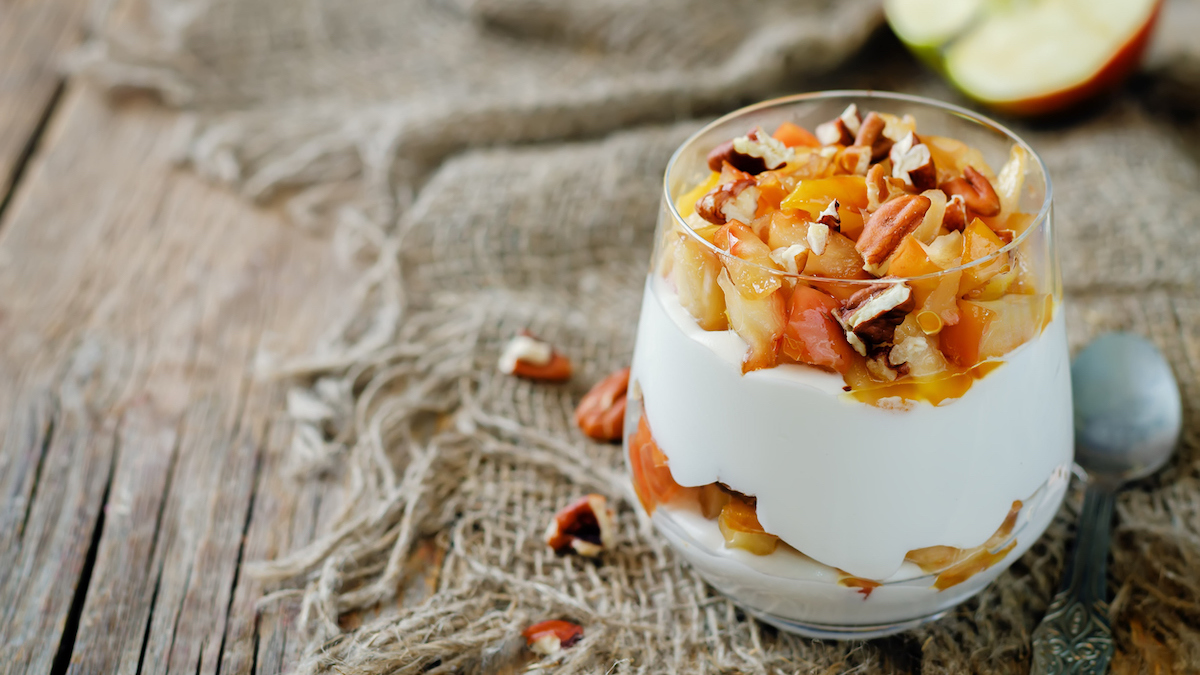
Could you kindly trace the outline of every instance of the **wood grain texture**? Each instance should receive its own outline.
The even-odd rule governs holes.
[[[58,67],[59,58],[80,40],[87,0],[0,0],[0,205],[14,181],[15,173],[36,141],[37,131],[52,109],[62,80]]]
[[[258,623],[254,605],[262,591],[240,573],[241,562],[282,553],[312,537],[324,492],[318,484],[300,488],[279,464],[291,434],[281,418],[283,387],[255,379],[252,369],[266,341],[274,352],[301,353],[328,319],[351,275],[335,266],[328,243],[295,231],[274,212],[255,210],[234,196],[170,165],[176,116],[137,100],[112,109],[90,90],[69,86],[35,160],[16,193],[0,232],[0,418],[5,431],[0,467],[0,571],[0,673],[50,673],[61,647],[60,666],[79,673],[253,673],[259,627],[265,629],[264,666],[284,667],[295,660],[295,627],[284,612]],[[66,633],[74,602],[79,634]]]

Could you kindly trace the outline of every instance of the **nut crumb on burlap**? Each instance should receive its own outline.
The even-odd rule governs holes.
[[[265,370],[298,378],[287,405],[296,425],[292,454],[299,480],[344,480],[354,495],[329,533],[309,546],[250,568],[280,590],[263,603],[298,601],[309,639],[300,673],[502,672],[522,655],[520,631],[541,620],[562,618],[585,626],[582,641],[554,656],[558,672],[834,672],[1016,673],[1028,670],[1028,638],[1057,583],[1078,498],[1076,489],[1046,535],[991,587],[941,620],[904,636],[870,643],[815,642],[780,633],[747,618],[677,558],[633,508],[619,447],[589,442],[573,424],[574,406],[592,383],[629,362],[665,162],[699,122],[673,123],[793,88],[798,77],[824,71],[852,56],[880,23],[877,2],[736,2],[600,0],[345,0],[298,5],[290,0],[116,0],[143,10],[146,25],[115,27],[99,19],[98,36],[73,63],[105,86],[149,88],[193,113],[181,159],[259,201],[299,189],[286,203],[297,224],[330,226],[329,238],[349,264],[363,264],[360,284],[316,353],[284,362],[263,359]],[[1200,234],[1200,172],[1175,128],[1127,97],[1070,126],[1019,130],[1043,153],[1055,181],[1057,226],[1073,348],[1101,330],[1124,329],[1145,333],[1163,349],[1181,379],[1188,422],[1180,454],[1165,472],[1120,499],[1110,578],[1119,651],[1114,673],[1187,672],[1200,662],[1200,447],[1194,402],[1200,394]],[[541,537],[553,513],[588,491],[605,495],[617,511],[617,545],[595,562],[552,554]],[[550,341],[577,366],[566,385],[537,384],[503,375],[494,366],[507,340],[524,329]],[[394,598],[413,548],[430,540],[446,551],[433,596],[344,631],[338,617]],[[835,86],[866,85],[953,96],[909,62],[864,75],[862,58],[833,76]],[[1180,64],[1162,77],[1176,90],[1197,92]],[[532,147],[468,148],[537,141]]]

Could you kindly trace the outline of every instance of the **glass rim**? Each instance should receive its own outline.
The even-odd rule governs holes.
[[[954,267],[923,275],[907,277],[884,277],[869,279],[848,279],[791,273],[767,267],[748,261],[743,263],[779,277],[809,282],[841,284],[864,287],[882,284],[895,284],[913,281],[931,280],[984,265],[1015,250],[1036,230],[1045,227],[1049,235],[1051,226],[1049,217],[1052,207],[1053,188],[1049,172],[1042,157],[1022,138],[995,120],[957,105],[921,96],[876,90],[824,90],[774,98],[740,108],[722,116],[693,133],[678,147],[669,159],[663,178],[663,197],[673,218],[686,234],[720,256],[729,257],[729,253],[700,236],[684,219],[671,195],[670,180],[681,154],[706,133],[718,126],[752,112],[804,102],[855,98],[879,99],[919,104],[961,117],[1000,134],[1023,148],[1036,163],[1041,173],[1045,186],[1044,199],[1032,222],[1021,234],[990,255]]]

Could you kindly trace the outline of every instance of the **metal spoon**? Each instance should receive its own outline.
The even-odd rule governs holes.
[[[1151,343],[1133,334],[1115,333],[1101,336],[1080,352],[1071,365],[1077,462],[1090,476],[1073,551],[1061,587],[1033,635],[1033,675],[1055,675],[1069,673],[1105,674],[1114,651],[1106,593],[1106,572],[1114,498],[1124,483],[1153,474],[1168,460],[1178,442],[1182,423],[1182,405],[1178,387],[1167,361]]]

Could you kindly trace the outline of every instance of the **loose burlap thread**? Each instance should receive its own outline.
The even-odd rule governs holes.
[[[586,627],[581,643],[542,664],[562,672],[1025,672],[1029,635],[1057,584],[1076,503],[1073,496],[1043,539],[986,591],[940,621],[904,636],[870,643],[821,643],[779,633],[748,618],[680,562],[631,507],[619,448],[588,442],[572,425],[572,410],[587,386],[628,361],[664,167],[669,154],[699,122],[670,123],[799,86],[872,86],[954,97],[884,38],[855,55],[879,22],[875,3],[715,3],[675,0],[646,8],[632,1],[447,0],[294,4],[285,0],[131,0],[97,16],[97,38],[75,59],[75,65],[109,87],[149,87],[194,116],[184,161],[259,201],[285,194],[298,224],[330,227],[330,242],[363,270],[344,319],[333,324],[315,354],[283,361],[263,358],[271,375],[297,378],[287,402],[296,427],[292,453],[299,480],[344,481],[347,499],[328,534],[299,550],[250,570],[278,587],[263,611],[293,602],[310,639],[299,673],[506,672],[523,657],[520,629],[545,618],[568,618]],[[1196,294],[1200,174],[1177,126],[1128,98],[1062,128],[1020,129],[1043,154],[1054,178],[1069,327],[1075,347],[1102,329],[1132,329],[1152,337],[1172,361],[1190,403],[1200,391],[1200,295]],[[1119,672],[1190,672],[1200,665],[1200,457],[1195,406],[1189,403],[1183,449],[1166,472],[1121,498],[1111,574]],[[539,536],[555,510],[588,490],[605,494],[618,505],[619,543],[598,562],[553,556]],[[568,385],[534,384],[499,374],[494,363],[504,342],[522,328],[534,331],[568,353],[578,370]],[[394,598],[416,546],[431,541],[444,551],[433,595],[349,630],[338,618]],[[465,148],[537,141],[527,147]],[[832,76],[814,77],[850,57]]]

